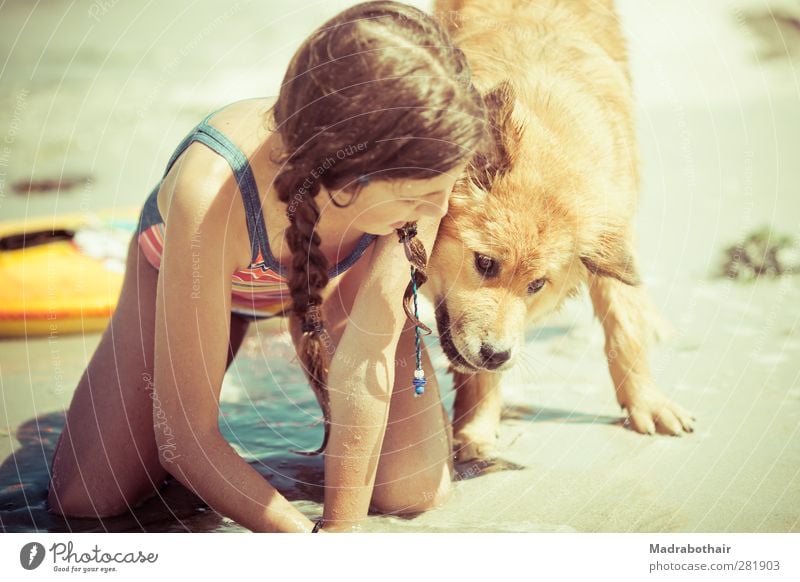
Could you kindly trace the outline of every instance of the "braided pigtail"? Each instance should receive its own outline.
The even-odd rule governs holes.
[[[280,201],[288,204],[287,215],[291,224],[286,233],[287,244],[292,253],[292,261],[288,285],[292,299],[292,315],[300,323],[301,335],[298,347],[298,353],[304,371],[323,413],[324,425],[324,435],[322,445],[315,451],[292,451],[304,455],[317,455],[323,452],[328,442],[330,429],[330,403],[327,385],[329,358],[323,339],[325,333],[321,310],[322,299],[321,291],[328,283],[328,263],[320,248],[320,238],[316,230],[320,215],[320,209],[315,199],[320,190],[320,183],[312,171],[305,172],[297,159],[288,161],[288,168],[275,179]]]
[[[427,280],[427,275],[425,271],[427,264],[427,254],[421,241],[417,238],[417,228],[416,223],[407,223],[397,231],[399,242],[403,244],[406,257],[410,264],[411,280],[404,293],[403,304],[405,313],[415,326],[416,360],[416,365],[413,382],[416,397],[424,394],[424,389],[426,382],[422,366],[421,347],[421,335],[423,331],[427,335],[431,333],[431,329],[419,320],[418,305],[418,290]]]
[[[407,260],[411,265],[411,281],[408,285],[404,294],[403,304],[407,317],[419,328],[423,329],[427,335],[431,333],[431,329],[419,320],[416,307],[416,292],[427,280],[427,275],[425,271],[427,264],[427,255],[423,245],[416,237],[417,227],[415,223],[408,223],[396,231],[399,242],[403,244]]]

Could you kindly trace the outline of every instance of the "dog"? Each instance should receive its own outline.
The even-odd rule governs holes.
[[[429,283],[423,288],[434,304],[441,346],[450,363],[456,389],[453,428],[458,461],[492,457],[502,409],[501,386],[503,374],[515,364],[523,346],[526,329],[587,287],[605,334],[605,352],[618,403],[627,414],[627,424],[640,433],[679,435],[693,430],[693,416],[664,396],[654,384],[647,362],[648,344],[659,335],[660,319],[638,276],[633,227],[639,184],[631,82],[624,39],[612,0],[438,0],[433,11],[451,34],[454,45],[464,52],[472,72],[472,82],[485,99],[492,133],[456,184],[429,263]]]

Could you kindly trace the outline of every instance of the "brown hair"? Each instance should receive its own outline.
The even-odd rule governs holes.
[[[301,323],[302,337],[297,351],[323,413],[326,427],[323,442],[318,450],[306,454],[318,454],[326,448],[329,434],[330,414],[327,384],[328,358],[323,343],[324,326],[320,311],[321,291],[328,282],[328,263],[320,248],[320,239],[315,230],[321,212],[315,199],[322,187],[351,193],[351,203],[366,180],[428,179],[455,167],[471,156],[484,137],[486,123],[483,101],[469,81],[469,72],[463,53],[452,46],[447,35],[432,18],[414,7],[389,1],[359,3],[328,21],[306,40],[291,61],[271,115],[284,144],[278,162],[284,164],[274,181],[280,200],[286,203],[290,225],[286,237],[292,256],[289,285],[293,302],[292,315]],[[419,286],[425,281],[426,253],[419,240],[413,239],[409,244]],[[410,284],[403,303],[410,317]]]

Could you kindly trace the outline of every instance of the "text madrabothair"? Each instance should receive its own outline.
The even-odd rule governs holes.
[[[721,546],[716,546],[709,544],[699,546],[670,544],[672,545],[650,544],[650,553],[665,553],[669,554],[680,553],[729,553],[732,547],[725,545]]]

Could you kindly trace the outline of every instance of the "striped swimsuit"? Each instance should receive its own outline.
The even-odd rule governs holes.
[[[157,206],[157,196],[161,183],[181,153],[195,140],[202,143],[226,159],[231,166],[243,199],[249,236],[251,244],[251,262],[248,268],[235,271],[232,275],[231,312],[250,320],[261,319],[281,315],[291,304],[291,298],[287,283],[288,269],[279,264],[271,252],[264,221],[256,182],[247,158],[240,149],[221,132],[207,122],[219,109],[207,116],[183,139],[171,157],[162,178],[148,197],[140,213],[137,231],[138,243],[148,261],[154,268],[159,269],[163,250],[165,225]],[[340,275],[356,262],[377,236],[364,233],[353,252],[329,271],[330,279]]]

